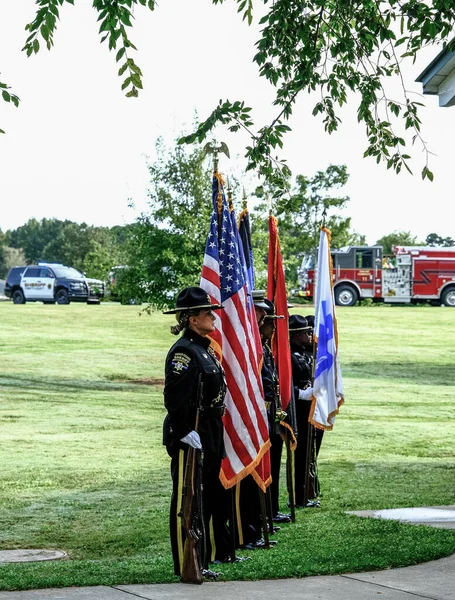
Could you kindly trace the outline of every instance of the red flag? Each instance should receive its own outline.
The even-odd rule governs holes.
[[[225,488],[230,488],[250,473],[264,491],[270,480],[270,462],[266,455],[270,445],[267,416],[259,367],[259,349],[256,342],[259,337],[251,297],[247,295],[244,266],[242,260],[241,242],[232,207],[226,202],[221,175],[215,171],[213,179],[213,214],[205,252],[200,285],[211,297],[213,301],[223,304],[225,310],[217,311],[213,344],[225,370],[227,386],[226,402],[226,413],[224,417],[226,457],[223,461],[220,478]]]
[[[281,402],[283,410],[287,409],[291,398],[292,370],[290,352],[289,332],[288,319],[288,306],[284,273],[278,231],[278,222],[276,217],[269,215],[269,222],[268,278],[267,298],[275,304],[275,310],[277,315],[284,315],[285,319],[277,319],[275,333],[272,342],[272,348],[279,378]]]

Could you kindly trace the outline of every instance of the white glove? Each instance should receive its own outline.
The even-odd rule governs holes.
[[[199,434],[195,431],[193,430],[181,439],[180,441],[187,444],[193,448],[198,449],[202,449],[202,447]]]
[[[307,388],[302,390],[303,389],[299,389],[299,393],[298,400],[312,400],[313,390],[312,386]]]

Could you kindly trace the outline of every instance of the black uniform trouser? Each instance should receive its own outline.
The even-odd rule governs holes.
[[[239,502],[240,512],[240,523],[237,524],[241,532],[237,532],[237,545],[242,545],[258,541],[262,536],[262,521],[259,494],[260,489],[252,476],[250,474],[240,481],[240,498]]]
[[[297,447],[294,454],[295,470],[295,504],[301,507],[304,503],[305,469],[307,458],[307,443],[310,427],[308,420],[311,406],[311,402],[296,400],[296,416],[298,436],[298,440]],[[315,473],[313,477],[309,477],[309,488],[308,499],[314,498],[317,494],[317,487],[318,487]],[[324,431],[314,428],[314,437],[316,457],[318,456]],[[310,456],[310,462],[312,457]]]
[[[210,560],[224,560],[230,555],[229,534],[227,526],[229,511],[229,493],[223,487],[219,478],[221,459],[204,456],[196,478],[197,489],[200,490],[201,481],[203,488],[199,504],[203,518],[197,523],[201,536],[199,547],[199,554],[201,559],[202,567],[206,569]],[[175,576],[181,574],[185,536],[182,526],[181,518],[178,514],[181,508],[182,502],[183,481],[188,450],[188,446],[184,444],[167,450],[171,456],[171,473],[173,484],[170,512],[170,534]],[[202,454],[197,451],[198,457]]]
[[[271,492],[272,514],[275,515],[279,512],[279,487],[281,463],[283,444],[283,440],[280,434],[270,434],[271,447],[270,452],[272,482],[270,486]]]

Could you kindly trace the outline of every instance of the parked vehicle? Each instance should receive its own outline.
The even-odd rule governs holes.
[[[336,304],[343,306],[354,306],[359,299],[371,298],[374,302],[395,303],[415,303],[428,301],[446,306],[455,307],[455,248],[419,247],[411,247],[395,246],[392,257],[383,257],[383,246],[348,246],[332,252],[334,295]],[[313,257],[307,254],[299,271],[299,281],[301,288],[299,295],[310,299],[314,298],[315,280],[315,269]]]
[[[23,304],[27,302],[40,301],[46,304],[68,304],[72,302],[82,302],[99,304],[104,295],[104,282],[94,279],[89,279],[74,268],[54,263],[39,263],[35,265],[10,268],[5,285],[5,295],[13,300],[14,304]]]

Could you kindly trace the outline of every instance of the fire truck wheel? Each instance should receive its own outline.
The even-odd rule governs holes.
[[[337,305],[342,306],[354,306],[358,299],[358,295],[356,290],[352,287],[348,285],[341,285],[335,289],[335,301]]]
[[[441,297],[441,304],[447,306],[451,307],[455,307],[455,287],[452,287],[445,290],[444,291]]]

